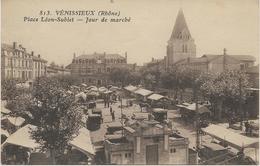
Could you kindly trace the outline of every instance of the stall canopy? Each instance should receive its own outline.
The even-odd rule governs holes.
[[[25,121],[25,119],[21,117],[14,117],[6,116],[0,120],[4,121],[2,120],[7,120],[13,125],[18,127],[22,125]]]
[[[177,105],[178,107],[188,109],[186,110],[194,111],[195,113],[196,109],[196,103],[189,104],[189,105],[185,103],[186,104]],[[198,113],[201,114],[206,113],[210,113],[209,109],[203,105],[198,104]]]
[[[130,85],[123,88],[126,90],[132,92],[138,89],[138,87]]]
[[[159,94],[153,94],[149,96],[148,99],[157,101],[158,100],[163,99],[161,98],[165,98],[165,97]]]
[[[83,127],[79,131],[79,135],[72,140],[69,144],[83,153],[87,155],[90,155],[92,156],[96,153],[95,152],[93,145],[91,141],[90,134],[89,130]]]
[[[1,113],[7,114],[11,113],[11,111],[3,106],[1,106]]]
[[[6,135],[4,136],[9,137],[9,135],[10,135],[8,131],[1,128],[1,135]]]
[[[101,87],[97,90],[102,93],[107,91],[108,89],[104,87]]]
[[[252,138],[244,136],[240,134],[234,132],[223,127],[216,125],[212,124],[205,128],[202,128],[202,131],[216,139],[220,141],[224,141],[226,143],[230,146],[239,150],[242,148],[254,148],[258,147],[259,140],[257,139],[259,138]]]
[[[79,99],[80,97],[84,99],[85,101],[87,96],[84,92],[81,92],[75,95],[76,99]]]
[[[143,96],[147,96],[153,93],[152,91],[146,89],[140,88],[141,89],[137,89],[137,90],[133,92],[135,93]]]
[[[27,148],[34,149],[40,146],[39,145],[39,144],[34,141],[30,136],[30,128],[33,129],[34,129],[37,127],[29,124],[19,129],[14,133],[8,137],[4,143],[2,144],[2,148],[7,145],[10,144],[18,146],[21,146]]]
[[[40,146],[40,145],[33,140],[30,135],[30,128],[32,129],[36,129],[36,126],[34,126],[29,124],[21,128],[7,138],[7,140],[2,144],[2,148],[5,146],[9,144],[25,147],[25,148],[29,148],[35,150],[36,148]],[[90,135],[89,131],[85,128],[84,127],[79,130],[79,135],[74,138],[69,144],[79,150],[88,155],[94,155],[95,153],[95,151],[91,141]]]

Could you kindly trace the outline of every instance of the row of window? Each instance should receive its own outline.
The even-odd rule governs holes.
[[[23,51],[19,51],[17,50],[13,52],[12,51],[8,51],[4,50],[3,53],[3,55],[7,56],[7,55],[20,57],[23,58],[30,58],[30,55],[26,54],[27,53]]]
[[[77,60],[73,59],[73,63],[80,64],[89,64],[102,63],[102,62],[101,60],[89,59],[81,59]],[[126,63],[126,60],[124,59],[104,59],[103,63]]]
[[[13,70],[13,72],[12,74],[12,70],[7,70],[6,77],[9,78],[13,78],[11,77],[16,78],[27,78],[31,79],[32,77],[32,71],[19,71]],[[35,71],[34,75],[35,77],[42,76],[46,73],[43,71],[37,72],[39,71]]]
[[[78,72],[81,73],[92,73],[96,71],[90,68],[88,68],[85,70],[79,69]],[[99,73],[101,73],[102,72],[102,68],[98,68],[97,71]],[[106,72],[110,72],[111,70],[111,68],[106,68]]]
[[[32,61],[26,60],[14,59],[8,58],[7,61],[7,66],[20,67],[32,67]],[[34,62],[34,64],[35,68],[39,68],[43,69],[45,65],[42,63],[38,62]]]
[[[188,52],[188,48],[186,44],[183,44],[182,47],[182,51],[183,53],[187,53]]]

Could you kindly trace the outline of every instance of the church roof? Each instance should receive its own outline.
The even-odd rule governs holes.
[[[191,38],[191,34],[190,33],[186,22],[185,19],[182,9],[180,9],[177,16],[173,30],[172,34],[171,35],[170,40],[177,39],[181,38],[181,37],[183,34],[184,32],[185,34],[188,38],[188,39]]]

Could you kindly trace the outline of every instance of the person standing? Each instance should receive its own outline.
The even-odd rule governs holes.
[[[112,110],[113,112],[111,105],[110,107],[110,113],[112,116]]]
[[[115,121],[115,114],[113,110],[111,114],[112,117],[112,121]]]

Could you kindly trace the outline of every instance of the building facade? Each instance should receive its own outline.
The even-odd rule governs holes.
[[[180,9],[178,13],[174,27],[170,38],[168,42],[167,49],[167,54],[164,61],[165,61],[165,66],[166,70],[176,62],[182,59],[188,58],[192,58],[196,57],[196,46],[193,38],[192,37],[187,25],[182,9]]]
[[[206,54],[201,57],[197,58],[188,58],[180,60],[173,65],[179,66],[183,66],[193,68],[191,69],[196,70],[204,72],[209,72],[220,73],[224,71],[225,70],[245,70],[248,68],[253,66],[256,60],[254,56],[248,55],[230,55],[226,53],[226,49],[224,49],[224,51],[222,55],[214,55]]]
[[[49,65],[48,67],[47,65],[46,74],[47,76],[51,76],[62,75],[69,75],[71,74],[69,69],[64,68],[63,66],[53,65]]]
[[[76,57],[75,53],[71,64],[69,64],[66,68],[70,70],[71,71],[71,75],[76,76],[80,78],[81,82],[88,84],[105,85],[109,83],[109,74],[113,68],[126,68],[130,70],[131,71],[135,71],[137,66],[135,65],[137,64],[128,64],[127,61],[127,54],[126,52],[124,57],[118,54],[117,54],[96,53],[92,54],[84,54]]]
[[[2,79],[14,79],[23,81],[32,80],[39,76],[44,76],[46,73],[46,65],[47,61],[39,57],[41,56],[39,55],[36,57],[33,52],[29,53],[26,50],[22,45],[17,45],[17,43],[13,41],[13,45],[7,44],[2,44],[1,53],[1,73]]]
[[[107,164],[148,164],[152,165],[159,164],[189,164],[189,143],[188,138],[185,138],[175,133],[165,125],[158,124],[159,122],[152,120],[145,120],[143,121],[138,121],[128,126],[124,127],[123,136],[121,134],[109,136],[110,135],[106,136],[104,147]]]

